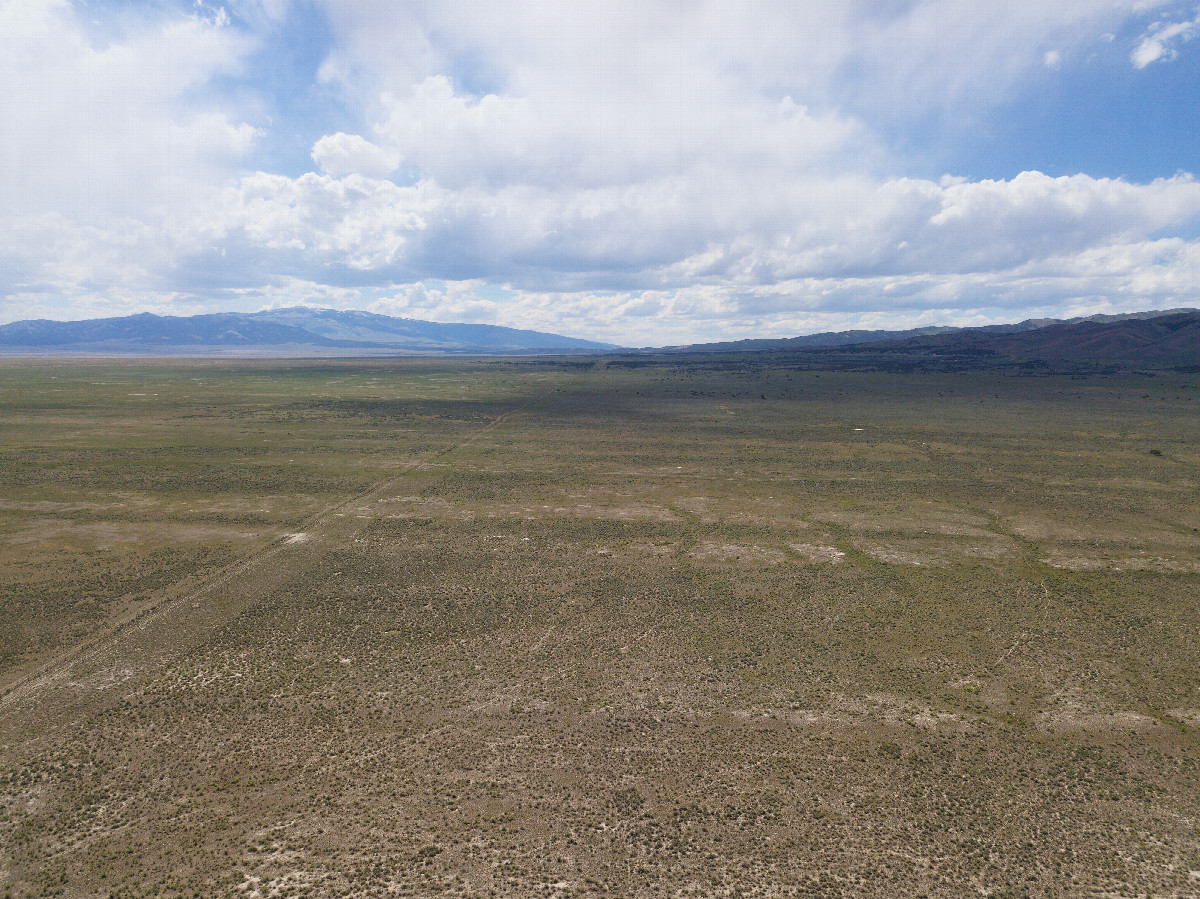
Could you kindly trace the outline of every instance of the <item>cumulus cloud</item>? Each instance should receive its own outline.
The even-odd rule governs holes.
[[[1174,60],[1178,55],[1178,45],[1194,38],[1200,31],[1200,13],[1193,19],[1177,22],[1156,22],[1145,32],[1137,46],[1131,53],[1131,60],[1136,68],[1141,69],[1155,62]]]
[[[185,15],[129,24],[120,34],[92,35],[66,0],[0,0],[0,80],[7,88],[0,93],[0,118],[7,136],[0,146],[0,197],[7,208],[33,212],[51,211],[93,220],[106,213],[141,214],[149,206],[188,201],[190,192],[212,175],[225,172],[248,152],[259,132],[249,124],[235,120],[225,111],[187,98],[215,77],[236,72],[253,43],[229,27],[227,16]]]
[[[469,281],[426,283],[419,280],[373,302],[367,307],[369,312],[425,320],[448,322],[470,322],[499,324],[512,326],[507,313],[507,308],[515,296],[510,293],[502,293],[499,298],[485,296],[480,293],[486,286],[483,282]]]
[[[565,185],[584,188],[627,183],[699,167],[768,168],[782,175],[835,164],[849,149],[864,150],[867,137],[860,123],[832,112],[815,115],[788,95],[780,98],[738,96],[725,84],[702,85],[699,73],[672,99],[608,95],[609,87],[580,96],[559,87],[529,95],[468,94],[457,91],[448,76],[428,76],[400,94],[382,93],[383,118],[378,127],[381,138],[401,156],[413,162],[424,175],[450,187],[475,183]]]
[[[221,194],[218,205],[206,216],[205,243],[218,246],[235,244],[268,252],[277,251],[284,253],[275,264],[282,268],[293,258],[302,267],[341,265],[352,270],[388,270],[403,262],[410,237],[427,227],[423,214],[441,193],[422,186],[400,188],[388,181],[353,175],[341,179],[310,173],[296,179],[257,172]]]
[[[561,190],[532,186],[449,190],[427,180],[404,188],[382,179],[305,175],[295,179],[258,173],[220,196],[204,241],[216,245],[233,242],[280,254],[274,264],[305,269],[337,267],[395,278],[414,272],[452,281],[488,276],[526,290],[569,289],[675,288],[714,282],[754,285],[804,277],[822,278],[993,271],[1103,245],[1143,240],[1155,232],[1200,216],[1200,184],[1186,174],[1142,185],[1082,175],[1054,178],[1032,171],[1006,181],[873,180],[855,176],[777,182],[772,175],[714,182],[665,179],[622,189]]]
[[[246,163],[268,129],[301,131],[237,78],[308,5],[276,0],[241,0],[230,7],[155,4],[95,23],[66,0],[0,0],[0,73],[13,88],[0,96],[0,121],[12,139],[0,142],[0,295],[7,320],[64,302],[131,311],[161,299],[179,310],[325,302],[432,319],[488,321],[637,343],[842,326],[897,326],[941,316],[964,320],[1123,304],[1178,305],[1200,288],[1195,242],[1161,236],[1200,217],[1200,186],[1187,174],[1141,183],[1084,174],[1055,178],[1031,170],[1002,180],[904,177],[910,161],[896,150],[894,121],[921,122],[935,129],[969,128],[1028,84],[1155,14],[1134,55],[1135,66],[1169,58],[1199,27],[1121,0],[1015,0],[1002,6],[931,0],[904,3],[604,3],[330,0],[322,7],[333,32],[314,84],[297,86],[344,104],[345,118],[304,139],[296,156],[315,170],[249,171]]]
[[[332,175],[342,175],[355,173],[382,179],[396,170],[401,160],[399,154],[385,150],[360,136],[337,132],[336,134],[323,136],[314,145],[311,155],[315,163],[325,172]]]
[[[197,96],[212,79],[237,73],[254,42],[231,28],[224,11],[134,17],[100,23],[85,20],[66,0],[0,0],[0,122],[6,138],[0,142],[0,224],[6,236],[0,251],[0,313],[10,320],[38,307],[46,296],[95,308],[162,287],[161,275],[173,257],[171,232],[193,224],[187,213],[236,170],[259,136],[259,129]]]
[[[572,184],[584,187],[623,183],[707,165],[742,170],[768,167],[782,175],[847,167],[882,174],[893,166],[876,126],[936,118],[943,128],[973,128],[982,107],[1009,99],[1014,87],[1117,27],[1132,14],[1124,0],[1078,0],[1051,4],[1029,0],[992,5],[929,0],[890,6],[869,2],[806,4],[768,2],[679,4],[658,0],[583,5],[527,0],[495,5],[453,0],[406,3],[402,11],[380,0],[353,3],[329,2],[326,9],[340,40],[322,69],[324,79],[353,95],[376,130],[374,140],[412,161],[423,174],[451,187],[474,181]]]

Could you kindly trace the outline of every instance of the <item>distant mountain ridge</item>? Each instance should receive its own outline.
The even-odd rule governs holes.
[[[1200,309],[1089,316],[1070,320],[1029,320],[1015,324],[970,328],[931,328],[902,332],[844,332],[778,340],[755,340],[700,345],[656,351],[641,351],[644,362],[635,357],[609,365],[669,364],[682,357],[713,360],[756,359],[815,370],[930,371],[1008,371],[1034,374],[1169,370],[1200,373]]]
[[[1048,324],[1028,331],[991,332],[980,329],[908,339],[898,345],[908,352],[965,356],[971,354],[1019,363],[1028,366],[1035,364],[1057,369],[1093,367],[1200,370],[1200,311],[1191,310],[1154,314],[1135,314],[1127,316],[1092,317]]]
[[[438,323],[366,312],[294,307],[253,313],[214,313],[184,317],[147,314],[69,322],[30,320],[0,326],[0,351],[39,352],[50,354],[91,353],[172,355],[191,354],[359,355],[443,353],[521,353],[547,351],[602,351],[616,348],[610,344],[542,332],[482,324]]]
[[[1189,308],[1114,314],[1098,314],[1067,319],[1027,319],[1020,322],[981,326],[927,326],[904,330],[851,330],[836,332],[823,332],[789,338],[752,338],[743,340],[674,346],[663,349],[674,352],[708,352],[762,350],[778,350],[811,347],[831,347],[878,343],[884,341],[902,341],[916,338],[965,333],[988,335],[998,335],[1030,332],[1057,325],[1088,322],[1103,323],[1148,319],[1198,311]]]
[[[658,364],[680,356],[720,358],[744,353],[779,358],[788,364],[821,369],[926,370],[1005,369],[1027,371],[1073,371],[1147,368],[1200,371],[1200,310],[1172,310],[1089,316],[1068,320],[1032,319],[1016,323],[968,328],[936,326],[899,331],[842,331],[779,339],[756,339],[653,349],[629,350],[603,343],[541,332],[478,324],[428,322],[364,312],[296,307],[252,313],[218,313],[181,317],[149,314],[71,322],[32,320],[0,326],[0,355],[138,355],[291,356],[300,357],[464,354],[495,355],[608,353],[611,365]]]

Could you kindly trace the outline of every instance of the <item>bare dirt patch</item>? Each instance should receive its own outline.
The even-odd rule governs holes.
[[[735,563],[757,565],[779,565],[788,561],[787,553],[779,549],[751,544],[718,543],[705,541],[690,550],[688,555],[695,560],[710,563]]]
[[[802,558],[814,564],[841,564],[845,556],[844,552],[831,545],[799,543],[791,543],[787,546]]]

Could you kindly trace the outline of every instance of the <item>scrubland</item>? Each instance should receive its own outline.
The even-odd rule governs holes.
[[[804,371],[748,358],[627,366],[601,360],[249,362],[0,362],[0,896],[886,897],[1200,896],[1200,376],[1181,374],[1076,377]]]

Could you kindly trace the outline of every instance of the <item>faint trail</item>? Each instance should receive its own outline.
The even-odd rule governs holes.
[[[993,663],[992,667],[998,666],[1003,662],[1028,638],[1029,634],[1026,632],[1021,634],[1013,645],[998,658]]]
[[[541,649],[541,648],[552,634],[555,628],[555,627],[552,623],[542,636],[528,651],[530,655],[534,654]]]
[[[264,564],[285,552],[301,554],[312,552],[323,531],[330,531],[343,511],[390,491],[412,472],[465,447],[518,415],[529,413],[567,391],[588,374],[586,370],[494,418],[484,426],[443,447],[412,460],[360,492],[331,504],[302,521],[294,532],[283,535],[218,570],[195,587],[181,594],[172,594],[173,587],[165,588],[163,596],[128,619],[115,623],[10,684],[0,695],[0,741],[9,736],[12,725],[32,722],[12,722],[11,717],[23,707],[28,708],[57,686],[68,688],[71,694],[63,698],[67,703],[85,693],[105,690],[130,679],[173,654],[172,647],[158,645],[147,639],[140,661],[129,660],[134,667],[121,670],[106,683],[95,683],[98,674],[111,670],[122,642],[137,649],[138,636],[168,615],[179,618],[180,630],[195,638],[197,630],[208,630],[231,617],[230,610],[206,605],[200,601],[252,571],[264,569]],[[279,575],[266,568],[252,593],[259,597]],[[92,684],[71,677],[84,667],[91,669],[79,674]],[[234,603],[233,615],[251,604]],[[296,540],[297,532],[307,535],[305,540]]]

